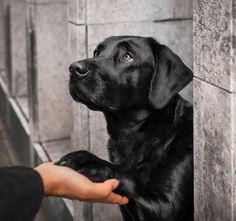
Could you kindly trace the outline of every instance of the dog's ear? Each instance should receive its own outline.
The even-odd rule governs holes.
[[[150,86],[149,97],[149,101],[154,108],[160,109],[167,105],[173,96],[177,94],[181,90],[191,81],[193,77],[193,73],[172,50],[170,50],[167,46],[159,44],[158,42],[155,42],[154,48],[153,52],[155,57],[155,70],[151,80]]]

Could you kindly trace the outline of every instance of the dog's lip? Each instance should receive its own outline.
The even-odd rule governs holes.
[[[110,111],[114,112],[118,109],[112,106],[105,106],[96,102],[96,101],[93,100],[95,99],[89,98],[77,88],[75,86],[71,85],[70,86],[70,92],[72,97],[75,101],[83,103],[89,107],[91,109],[95,109],[90,106],[93,105],[94,105],[99,108]]]
[[[79,78],[79,76],[78,76],[73,72],[74,73],[70,72],[69,74],[70,76],[70,80],[71,78],[74,82],[74,80],[78,80]]]
[[[90,104],[86,102],[91,102],[91,103],[99,108],[100,108],[111,111],[115,111],[117,109],[111,106],[104,106],[100,104],[99,104],[95,101],[93,100],[95,99],[89,98],[83,93],[77,91],[79,90],[76,90],[78,95],[79,92],[79,94],[83,94],[82,95],[86,100],[87,101],[82,100],[80,101],[85,102],[85,104],[89,106]]]

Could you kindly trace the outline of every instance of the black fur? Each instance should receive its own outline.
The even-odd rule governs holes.
[[[73,63],[70,67],[70,93],[76,101],[84,103],[91,109],[103,112],[107,122],[107,128],[110,138],[108,144],[108,149],[111,162],[105,161],[86,151],[76,151],[61,158],[57,164],[68,166],[84,174],[94,181],[100,182],[110,178],[117,178],[121,182],[116,192],[129,197],[129,204],[121,207],[121,211],[125,221],[189,221],[193,220],[193,126],[192,105],[181,97],[178,92],[192,80],[192,73],[183,63],[178,56],[167,47],[158,43],[154,39],[134,36],[119,36],[108,38],[97,47],[94,58],[87,59]]]

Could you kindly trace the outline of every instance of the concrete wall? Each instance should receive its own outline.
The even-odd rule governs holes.
[[[38,0],[36,1],[28,1],[27,8],[27,23],[28,67],[29,89],[30,110],[31,126],[34,135],[32,140],[42,142],[60,139],[70,138],[72,121],[71,100],[69,95],[68,84],[69,75],[68,72],[68,34],[67,11],[67,0],[54,1]]]
[[[68,90],[68,35],[67,4],[66,0],[51,1],[41,0],[0,0],[0,35],[0,79],[4,89],[1,97],[6,99],[0,102],[0,107],[3,118],[16,142],[23,159],[23,162],[28,165],[32,163],[32,155],[34,142],[38,142],[42,143],[60,140],[70,139],[72,124],[72,119],[71,100]]]
[[[113,35],[129,34],[155,37],[159,41],[171,47],[184,61],[190,68],[194,59],[194,106],[195,208],[195,220],[200,221],[208,220],[217,221],[223,220],[232,221],[236,219],[235,206],[235,178],[236,116],[236,64],[235,60],[236,40],[236,7],[235,0],[194,0],[193,13],[191,0],[128,0],[53,0],[0,0],[0,71],[4,68],[4,74],[9,80],[8,84],[0,74],[0,114],[12,135],[25,164],[30,166],[32,154],[33,142],[43,152],[48,160],[54,160],[64,153],[70,151],[69,144],[69,138],[72,124],[71,109],[71,99],[67,90],[69,64],[76,60],[91,56],[95,46],[106,37]],[[101,113],[89,111],[85,106],[73,102],[73,128],[72,141],[74,149],[88,149],[103,158],[107,158],[106,144],[107,136],[105,122]],[[107,206],[99,204],[92,205],[74,202],[75,220],[86,221],[122,220],[118,210],[115,206]],[[15,98],[24,95],[29,100],[30,120],[26,120],[19,103]],[[191,85],[181,93],[191,101]],[[26,6],[27,18],[26,34],[22,31],[25,27],[24,12]],[[5,42],[3,44],[3,13],[5,20],[5,26],[4,30]],[[194,34],[192,41],[192,13],[194,14],[193,24]],[[192,58],[192,43],[194,47]],[[27,38],[26,45],[23,38]],[[6,62],[4,64],[3,53]]]
[[[3,0],[1,0],[0,3],[0,73],[4,68],[4,34],[3,29],[4,31],[3,15],[3,10],[4,12],[3,5]]]
[[[74,149],[86,149],[107,160],[106,142],[107,138],[106,125],[102,114],[88,110],[85,106],[74,102],[71,108],[72,100],[68,92],[68,67],[73,61],[90,57],[96,45],[106,37],[113,35],[131,35],[152,36],[162,43],[167,45],[177,53],[190,68],[192,68],[192,2],[188,0],[162,0],[158,1],[152,0],[145,1],[109,0],[53,0],[6,0],[4,13],[6,17],[5,30],[5,42],[6,74],[9,80],[8,85],[10,93],[5,96],[8,108],[3,110],[7,118],[6,122],[10,131],[18,145],[19,151],[25,164],[30,165],[33,161],[36,146],[49,157],[48,160],[54,160],[69,151],[71,128],[73,120],[73,128],[72,141]],[[75,220],[89,221],[122,220],[117,206],[113,206],[98,204],[93,205],[76,202],[74,204]],[[192,85],[190,84],[182,93],[187,99],[192,100]],[[25,109],[23,103],[29,103]],[[0,51],[2,49],[0,36]],[[73,119],[71,115],[73,108]],[[23,95],[24,100],[20,99]],[[0,103],[2,109],[3,103]]]
[[[27,88],[27,74],[26,51],[26,31],[25,8],[25,0],[10,0],[9,2],[10,24],[9,28],[10,34],[9,38],[10,42],[11,69],[9,73],[9,77],[10,79],[9,84],[10,92],[13,97],[18,97],[27,96],[28,93]]]
[[[195,76],[193,85],[194,91],[194,149],[195,163],[194,167],[195,171],[195,221],[202,221],[208,220],[215,221],[225,220],[232,221],[236,219],[235,194],[235,171],[236,125],[236,86],[235,39],[236,9],[235,1],[221,0],[216,1],[212,0],[207,1],[201,0],[194,0],[194,17],[193,21],[194,35],[194,70]]]
[[[124,0],[102,0],[98,1],[94,0],[69,0],[69,11],[68,15],[69,23],[70,63],[87,57],[91,57],[96,46],[100,42],[105,38],[112,35],[131,35],[150,36],[154,37],[162,43],[167,45],[177,53],[190,68],[192,68],[192,1],[188,0],[183,0],[179,1],[173,0],[163,0],[159,1],[151,0],[130,1]],[[74,102],[73,107],[74,122],[73,131],[73,147],[76,149],[86,149],[94,153],[103,158],[107,158],[106,142],[107,138],[106,125],[102,114],[88,110],[85,106]],[[98,221],[113,220],[121,220],[119,212],[114,206],[110,206],[98,204],[91,206],[76,202],[75,206],[76,220],[94,220]],[[192,100],[192,84],[182,92],[187,99]]]

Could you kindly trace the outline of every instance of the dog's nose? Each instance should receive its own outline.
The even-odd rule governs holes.
[[[88,68],[86,64],[84,64],[86,63],[81,61],[79,62],[75,62],[70,65],[69,69],[70,73],[74,74],[80,77],[83,76],[87,75],[88,71]]]

